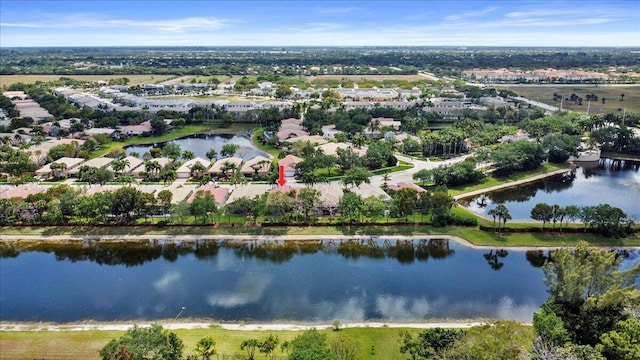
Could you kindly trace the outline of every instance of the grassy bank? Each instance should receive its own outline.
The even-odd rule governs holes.
[[[571,166],[567,163],[558,164],[552,163],[544,163],[537,169],[529,171],[518,172],[506,177],[495,177],[489,176],[483,179],[478,183],[463,186],[453,187],[449,188],[449,193],[453,196],[465,193],[479,190],[489,188],[494,186],[506,184],[532,177],[549,173],[555,171],[569,168]]]
[[[165,227],[143,226],[116,226],[104,227],[82,226],[54,227],[0,227],[0,234],[9,235],[13,237],[26,236],[86,236],[93,237],[106,236],[113,237],[122,236],[124,240],[128,236],[142,236],[146,237],[153,236],[190,235],[196,236],[218,235],[281,236],[285,235],[294,236],[316,236],[320,238],[327,235],[348,236],[360,235],[365,236],[456,236],[464,239],[476,246],[508,247],[537,246],[545,247],[554,246],[574,246],[582,239],[595,246],[640,246],[640,237],[637,235],[625,238],[610,238],[588,233],[575,233],[569,234],[560,232],[532,233],[516,233],[483,231],[473,227],[462,227],[454,226],[438,228],[425,225],[389,225],[337,226],[333,225],[321,226],[256,227],[171,226]],[[511,227],[518,224],[506,224]]]
[[[125,332],[115,331],[0,331],[0,359],[99,359],[98,352],[110,339],[119,337]],[[184,342],[184,356],[194,354],[195,345],[198,340],[206,336],[212,336],[216,342],[219,354],[232,355],[236,353],[245,354],[240,349],[240,344],[243,340],[254,338],[259,340],[271,334],[277,335],[281,342],[291,340],[302,333],[301,331],[263,331],[227,330],[213,327],[209,329],[173,330]],[[383,327],[379,328],[351,328],[340,330],[341,333],[356,340],[359,344],[360,351],[359,358],[363,359],[398,360],[407,358],[399,353],[398,335],[401,329]],[[336,332],[329,330],[320,330],[330,336],[335,336]],[[256,359],[261,360],[266,359],[265,355],[257,353]],[[278,347],[275,353],[277,359],[283,354]],[[407,329],[411,332],[418,333],[419,329]]]
[[[123,148],[127,146],[138,145],[145,145],[165,142],[185,137],[199,133],[240,133],[244,131],[246,127],[246,124],[235,124],[228,127],[222,127],[216,124],[217,125],[188,125],[159,136],[145,137],[134,137],[121,141],[116,141],[108,143],[101,149],[91,153],[91,158],[99,157],[119,148]]]

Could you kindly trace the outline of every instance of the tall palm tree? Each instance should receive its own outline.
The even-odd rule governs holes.
[[[201,163],[197,160],[192,166],[190,169],[190,173],[191,177],[198,179],[202,178],[204,175],[205,170],[206,172],[206,167]]]
[[[130,167],[130,163],[128,159],[121,159],[113,161],[112,166],[113,169],[116,174],[121,175],[122,172],[128,167]]]
[[[177,178],[177,174],[175,170],[165,170],[161,172],[159,176],[160,178],[163,182],[165,184],[174,182]]]
[[[504,204],[500,204],[495,208],[496,210],[499,222],[502,220],[503,225],[502,228],[504,228],[504,224],[506,224],[507,220],[512,218],[511,217],[511,216],[508,208]]]
[[[158,174],[162,169],[162,167],[159,162],[158,162],[154,160],[148,160],[150,161],[145,161],[144,166],[145,166],[145,170],[150,178],[155,179]]]
[[[495,232],[496,224],[496,217],[498,217],[498,212],[497,208],[493,208],[489,210],[488,210],[487,214],[493,217],[493,228]]]
[[[190,150],[184,150],[181,155],[182,159],[187,160],[187,161],[195,158],[195,156],[196,156],[194,152]]]

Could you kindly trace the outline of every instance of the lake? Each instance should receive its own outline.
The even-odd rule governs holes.
[[[472,211],[488,217],[485,213],[497,203],[503,203],[507,206],[514,221],[530,221],[530,211],[538,203],[543,202],[562,206],[571,205],[585,206],[606,203],[622,209],[631,218],[640,221],[640,162],[624,161],[620,163],[615,163],[611,160],[603,160],[599,162],[579,163],[574,177],[556,176],[519,186],[488,193],[484,197],[484,205],[482,201],[482,195],[460,201]]]
[[[207,159],[206,154],[210,149],[215,149],[218,154],[218,158],[221,158],[220,152],[225,144],[231,143],[239,145],[239,148],[234,156],[249,160],[259,155],[269,157],[267,154],[258,149],[251,143],[251,139],[247,136],[235,135],[211,134],[195,134],[187,137],[170,141],[170,143],[175,143],[179,145],[182,151],[187,150],[193,151],[197,157]],[[162,146],[162,143],[152,145],[136,145],[127,147],[126,152],[128,156],[133,152],[138,152],[140,159],[145,152],[149,151],[154,146]]]
[[[0,321],[43,321],[64,322],[88,320],[106,321],[174,319],[185,306],[180,318],[207,318],[220,321],[329,323],[333,320],[399,322],[450,319],[494,318],[531,321],[533,312],[547,299],[541,266],[548,253],[541,251],[506,251],[472,249],[450,240],[382,240],[375,237],[367,240],[283,241],[203,241],[176,243],[164,242],[113,244],[92,242],[57,245],[40,244],[27,250],[19,250],[6,243],[0,245]]]

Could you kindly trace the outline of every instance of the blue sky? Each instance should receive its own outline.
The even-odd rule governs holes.
[[[0,47],[31,46],[403,46],[640,46],[640,1],[594,1],[586,0],[564,1],[309,1],[49,1],[0,0]]]

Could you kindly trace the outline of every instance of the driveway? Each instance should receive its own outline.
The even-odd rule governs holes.
[[[388,184],[396,184],[400,182],[414,183],[413,174],[424,169],[432,169],[443,165],[447,165],[463,161],[466,158],[472,154],[470,154],[441,161],[420,160],[401,155],[395,154],[397,159],[413,164],[413,168],[403,171],[396,172],[388,174],[389,176]],[[383,175],[375,175],[370,180],[372,185],[377,186],[381,186],[383,183]]]

